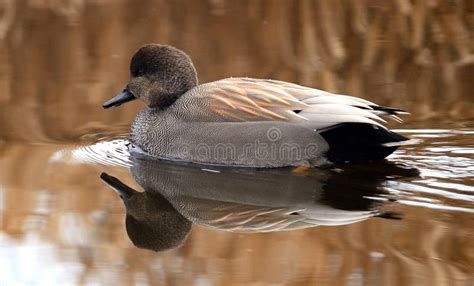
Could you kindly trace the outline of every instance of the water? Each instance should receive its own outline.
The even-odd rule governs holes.
[[[462,33],[470,30],[464,19],[439,23],[438,10],[419,4],[416,9],[404,0],[404,9],[357,4],[341,10],[337,1],[310,1],[240,5],[236,2],[212,1],[175,2],[145,1],[79,1],[60,3],[4,1],[0,24],[0,87],[0,285],[392,285],[474,285],[474,132],[472,88],[472,61]],[[270,77],[363,97],[381,104],[408,109],[412,113],[403,124],[390,126],[405,136],[421,141],[415,145],[404,146],[382,163],[327,167],[313,170],[293,169],[260,171],[173,164],[130,156],[126,146],[129,125],[142,104],[138,102],[105,111],[99,106],[121,89],[128,79],[128,59],[137,47],[148,42],[173,43],[191,54],[203,82],[230,76]],[[148,189],[125,207],[118,193],[105,184],[104,178],[123,191],[128,189],[102,173],[113,176],[134,190]],[[453,35],[443,30],[452,22],[459,34],[457,40],[447,40]],[[445,3],[442,15],[466,13]],[[340,24],[339,18],[355,25],[355,30]],[[445,50],[452,50],[454,59],[446,59]],[[125,224],[127,214],[136,220]]]
[[[45,143],[39,144],[3,144],[1,190],[2,231],[0,236],[3,254],[0,262],[3,280],[9,285],[15,281],[26,285],[38,281],[90,283],[97,281],[104,283],[147,281],[151,283],[175,283],[179,285],[190,283],[233,284],[261,281],[265,283],[312,283],[316,281],[380,285],[387,281],[398,284],[438,281],[454,281],[461,286],[472,284],[474,196],[474,161],[473,126],[468,122],[449,123],[440,128],[429,128],[435,122],[425,120],[397,131],[410,137],[423,140],[417,145],[404,147],[389,158],[387,163],[337,167],[299,172],[279,171],[278,175],[226,170],[213,172],[217,168],[171,165],[161,162],[149,162],[129,157],[123,132],[114,135],[96,133],[94,141],[86,145]],[[147,187],[150,191],[159,190],[182,213],[194,222],[192,229],[175,242],[167,243],[152,237],[148,242],[134,242],[142,247],[167,251],[157,252],[135,248],[125,229],[125,209],[119,196],[99,179],[99,175],[104,172],[116,177],[136,190],[143,190],[133,179],[129,167],[135,164],[134,175],[150,178],[154,183]],[[156,209],[140,214],[153,225],[153,218],[159,215]],[[133,229],[128,232],[145,236],[145,229]],[[293,220],[309,209],[306,220]],[[160,200],[151,200],[151,205],[163,206]],[[293,175],[290,185],[278,188]]]

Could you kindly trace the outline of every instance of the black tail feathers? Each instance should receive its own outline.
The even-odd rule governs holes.
[[[394,144],[387,144],[385,147],[384,144],[400,142],[409,140],[409,139],[389,130],[374,125],[363,123],[342,123],[321,132],[322,137],[328,142],[329,148],[327,155],[328,160],[335,163],[353,163],[373,161],[380,161],[395,151],[399,147]]]

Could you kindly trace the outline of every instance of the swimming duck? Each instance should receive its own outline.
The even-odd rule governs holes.
[[[140,48],[132,57],[130,67],[131,78],[124,90],[115,97],[103,104],[103,108],[117,106],[135,99],[142,99],[148,105],[138,113],[131,127],[130,140],[133,151],[168,160],[208,164],[252,167],[318,166],[323,164],[374,161],[383,160],[409,139],[387,129],[383,124],[386,118],[402,121],[397,115],[407,113],[403,110],[381,106],[363,99],[345,95],[335,94],[278,80],[246,78],[228,78],[199,85],[196,70],[189,56],[179,49],[167,45],[149,44]]]
[[[143,156],[131,156],[133,164],[130,170],[136,182],[142,187],[144,191],[137,191],[115,178],[105,173],[101,173],[101,179],[119,195],[126,208],[125,224],[127,233],[131,240],[137,247],[160,251],[182,245],[185,241],[194,224],[222,231],[242,233],[253,233],[286,231],[323,226],[336,226],[356,223],[374,217],[390,219],[402,219],[402,214],[385,210],[394,200],[383,200],[375,199],[388,195],[387,191],[382,187],[390,177],[418,177],[418,170],[384,162],[364,165],[346,165],[337,170],[327,168],[295,174],[293,168],[265,169],[243,168],[235,168],[224,166],[201,166],[194,164],[157,160]]]

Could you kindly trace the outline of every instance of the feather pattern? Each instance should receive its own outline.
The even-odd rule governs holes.
[[[355,154],[364,154],[353,160],[377,160],[390,154],[396,147],[386,148],[385,143],[404,141],[403,137],[392,136],[391,132],[382,125],[386,123],[385,118],[400,120],[396,115],[404,112],[400,110],[381,106],[366,100],[344,95],[338,95],[319,90],[279,81],[244,78],[229,78],[196,86],[182,95],[171,105],[165,109],[153,108],[143,109],[136,118],[131,131],[131,142],[141,148],[145,152],[161,158],[198,163],[242,166],[265,167],[299,166],[306,164],[317,166],[330,162],[346,162],[345,157]],[[343,128],[344,132],[328,132],[344,125],[360,123],[369,126],[360,134],[353,134],[352,129]]]
[[[304,123],[315,129],[324,129],[342,123],[353,122],[366,123],[385,128],[381,123],[387,123],[383,118],[390,118],[398,122],[402,120],[395,115],[406,113],[402,110],[383,107],[369,101],[351,96],[334,94],[324,91],[281,81],[249,78],[229,78],[200,85],[184,94],[173,106],[177,111],[185,110],[185,112],[178,115],[188,121],[216,122],[280,121],[284,121],[292,123]]]
[[[322,211],[315,208],[310,209],[294,207],[269,207],[246,205],[235,203],[223,203],[224,206],[209,208],[206,213],[207,218],[205,219],[194,217],[193,221],[198,222],[205,225],[223,230],[235,232],[267,232],[300,229],[310,227],[314,227],[322,225],[329,226],[342,225],[349,224],[368,219],[377,213],[373,211],[348,211],[328,208],[321,205]]]

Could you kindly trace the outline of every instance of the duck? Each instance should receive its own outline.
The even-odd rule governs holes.
[[[388,162],[360,165],[343,165],[338,171],[332,168],[310,169],[303,173],[294,173],[294,168],[234,168],[226,166],[204,166],[188,163],[178,163],[165,160],[156,160],[148,156],[132,156],[131,175],[142,190],[136,190],[124,183],[118,178],[106,173],[100,175],[101,180],[119,196],[125,208],[125,227],[130,240],[135,246],[155,251],[161,251],[178,247],[184,244],[194,225],[218,231],[244,234],[289,231],[320,227],[331,227],[352,224],[374,218],[398,220],[404,218],[402,213],[390,211],[391,207],[397,200],[394,195],[388,200],[380,200],[390,194],[384,186],[389,178],[395,176],[403,178],[419,177],[419,170]]]
[[[403,122],[399,115],[408,114],[405,110],[382,106],[361,98],[333,93],[279,80],[235,77],[199,84],[196,69],[190,57],[178,48],[161,44],[148,44],[138,49],[131,59],[129,83],[119,94],[103,104],[103,108],[118,106],[136,99],[142,100],[146,105],[137,115],[131,126],[129,139],[131,151],[160,159],[209,165],[219,165],[240,167],[271,168],[294,166],[305,166],[314,167],[330,164],[360,163],[384,160],[400,146],[409,143],[410,139],[388,129],[385,125],[387,119]]]

